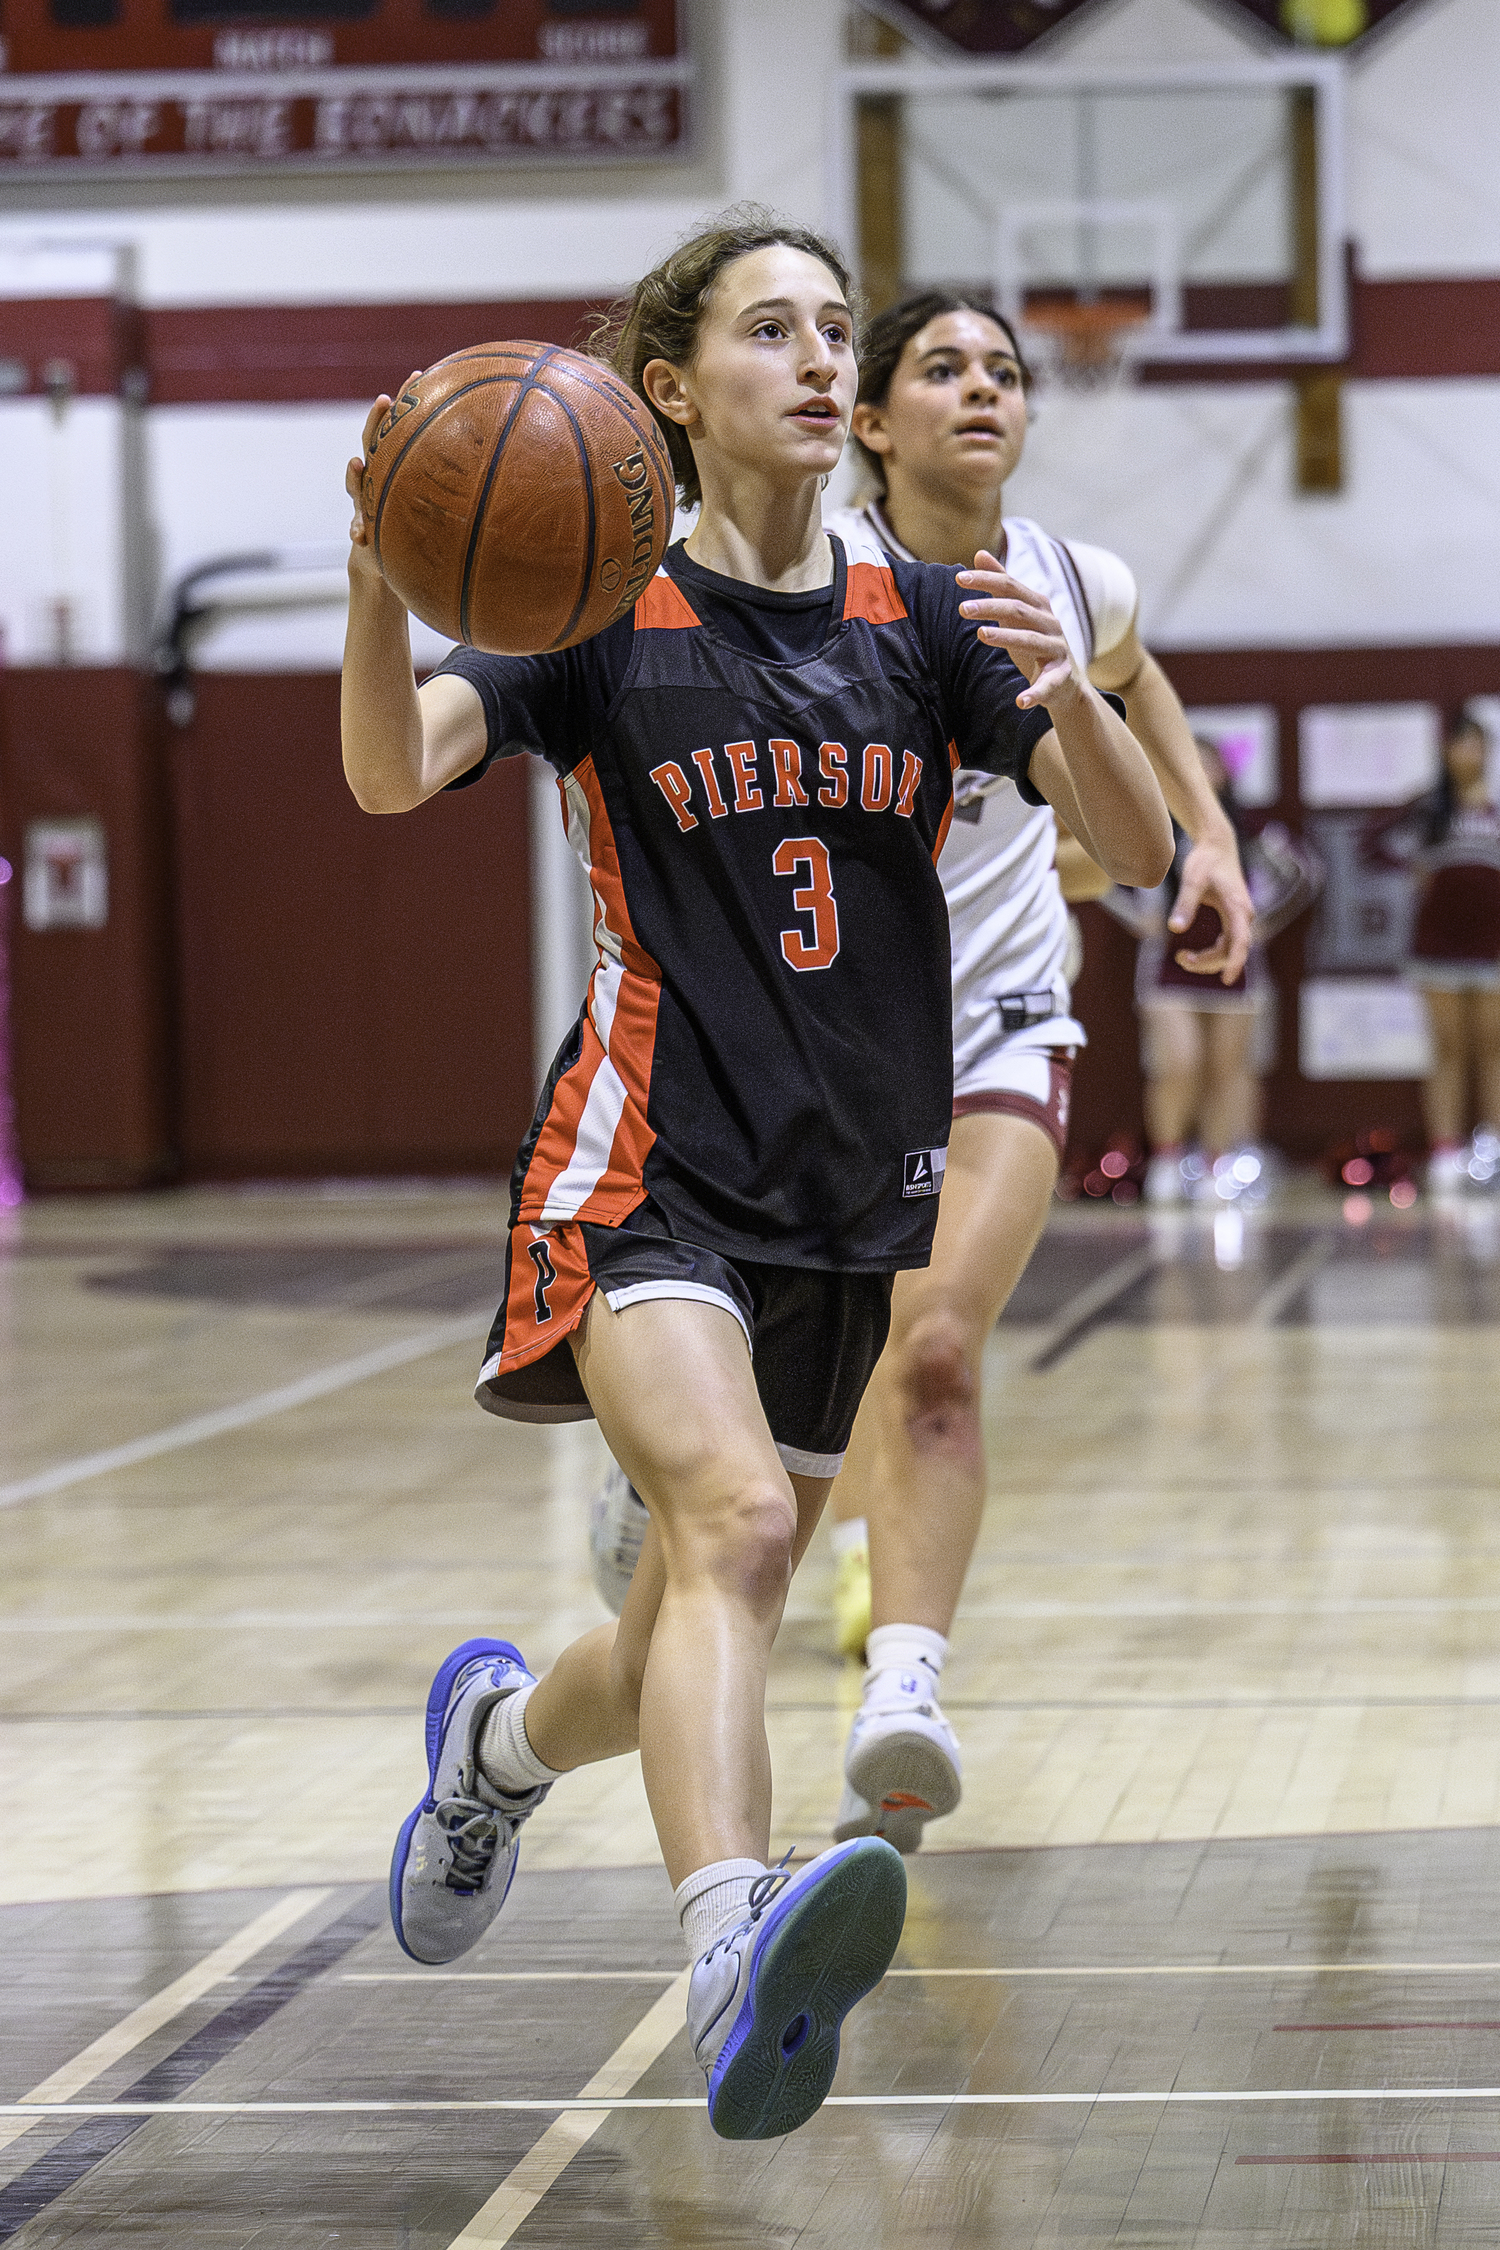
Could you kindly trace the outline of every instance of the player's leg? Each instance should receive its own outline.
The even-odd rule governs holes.
[[[986,1479],[980,1409],[983,1346],[1027,1264],[1044,1225],[1060,1161],[1055,1141],[1041,1123],[1013,1114],[980,1112],[955,1118],[930,1266],[899,1276],[893,1296],[891,1336],[864,1402],[835,1496],[865,1515],[869,1530],[873,1614],[864,1694],[845,1755],[846,1787],[835,1834],[885,1833],[903,1851],[917,1848],[926,1819],[953,1810],[961,1791],[958,1746],[936,1700],[947,1641],[984,1510]]]
[[[1147,1202],[1168,1203],[1181,1200],[1183,1192],[1181,1161],[1199,1114],[1204,1058],[1201,1018],[1191,1007],[1171,1001],[1143,1003],[1140,1012],[1142,1062],[1145,1076],[1144,1104],[1147,1133],[1152,1152],[1145,1188]]]
[[[1201,1011],[1198,1017],[1203,1045],[1203,1080],[1200,1111],[1201,1129],[1206,1150],[1215,1157],[1255,1139],[1259,1121],[1259,1084],[1251,1066],[1256,1017],[1251,1009]]]
[[[1429,1147],[1428,1186],[1435,1195],[1453,1194],[1463,1174],[1462,1146],[1465,1136],[1468,1068],[1469,1063],[1467,993],[1423,987],[1432,1043],[1432,1061],[1423,1089],[1423,1104]]]
[[[1472,1038],[1477,1124],[1492,1134],[1500,1134],[1500,990],[1476,990],[1469,995],[1472,1003]]]

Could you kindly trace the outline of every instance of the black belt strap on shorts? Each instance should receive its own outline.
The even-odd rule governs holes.
[[[1059,1012],[1053,994],[1046,991],[1013,994],[1000,997],[994,1003],[999,1011],[1003,1033],[1009,1035],[1051,1018]]]

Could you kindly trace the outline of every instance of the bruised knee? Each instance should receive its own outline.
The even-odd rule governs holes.
[[[960,1460],[977,1459],[982,1452],[979,1413],[980,1384],[973,1346],[962,1323],[946,1311],[936,1311],[918,1319],[901,1344],[897,1373],[901,1413],[907,1439],[916,1453]]]

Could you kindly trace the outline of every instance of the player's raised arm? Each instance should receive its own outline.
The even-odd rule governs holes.
[[[1171,820],[1148,758],[1128,728],[1077,669],[1062,630],[1046,598],[1011,577],[995,557],[981,549],[973,570],[958,573],[963,615],[977,623],[980,640],[1006,650],[1029,684],[1017,699],[1018,709],[1046,708],[1053,727],[1032,752],[1030,779],[1093,858],[1116,882],[1148,889],[1163,881],[1173,856]]]
[[[478,762],[486,749],[486,724],[480,696],[468,682],[450,674],[430,681],[418,692],[413,674],[407,610],[381,574],[366,527],[362,494],[364,458],[348,461],[345,486],[354,507],[349,568],[350,595],[341,691],[341,729],[345,775],[360,807],[373,814],[410,811]],[[384,395],[373,404],[364,429],[364,454],[391,401]]]

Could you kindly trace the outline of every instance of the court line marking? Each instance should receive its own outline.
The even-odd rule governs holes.
[[[1455,1974],[1500,1973],[1500,1960],[1477,1962],[1304,1962],[1289,1960],[1271,1963],[1201,1963],[922,1967],[891,1968],[885,1972],[887,1979],[978,1978],[1078,1979],[1100,1977],[1251,1975],[1296,1976],[1354,1973],[1381,1974]],[[346,1973],[338,1980],[345,1983],[402,1984],[417,1987],[449,1981],[540,1982],[644,1981],[675,1978],[674,1971],[645,1969],[637,1971],[471,1972],[435,1971],[424,1975],[403,1971]]]
[[[254,2100],[67,2103],[22,2112],[17,2104],[0,2104],[0,2115],[109,2116],[432,2115],[490,2113],[549,2114],[556,2120],[466,2228],[450,2242],[449,2250],[466,2250],[506,2243],[581,2147],[612,2112],[706,2111],[704,2095],[641,2097],[589,2091],[574,2097],[443,2100]],[[1500,2087],[1435,2086],[1266,2089],[1181,2089],[993,2093],[959,2092],[829,2095],[822,2106],[829,2108],[904,2108],[1374,2103],[1422,2101],[1500,2102]],[[674,2002],[671,2025],[660,2030],[658,2046],[633,2069],[633,2084],[682,2028],[680,1998],[686,1991],[686,1971],[650,2015]],[[650,2021],[649,2016],[616,2053],[622,2056]],[[550,2141],[544,2160],[532,2166]]]
[[[1500,2152],[1459,2150],[1439,2153],[1412,2151],[1384,2153],[1315,2153],[1295,2155],[1238,2155],[1235,2160],[1236,2165],[1266,2166],[1436,2164],[1479,2162],[1500,2162]]]
[[[261,1913],[195,1965],[130,2012],[12,2105],[6,2105],[6,2115],[22,2116],[29,2109],[52,2112],[231,1975],[265,1947],[332,1896],[332,1889],[328,1887],[295,1890]],[[6,2147],[31,2128],[26,2124],[0,2130],[0,2148]]]
[[[475,1309],[346,1360],[323,1367],[296,1381],[186,1420],[109,1449],[69,1460],[0,1488],[0,1508],[65,1491],[81,1483],[238,1430],[426,1356],[463,1340],[476,1341],[476,1324],[486,1315]]]
[[[1207,1601],[1189,1599],[1125,1600],[1089,1602],[1040,1599],[960,1605],[959,1615],[967,1620],[1064,1621],[1071,1619],[1145,1619],[1252,1617],[1430,1616],[1500,1613],[1500,1595],[1486,1596],[1382,1597],[1293,1600],[1277,1598]],[[105,1632],[199,1632],[387,1628],[406,1625],[491,1626],[493,1609],[472,1608],[452,1612],[371,1610],[298,1611],[240,1610],[224,1613],[95,1613],[65,1617],[16,1615],[0,1616],[0,1634],[91,1634]],[[822,1611],[788,1609],[788,1620],[820,1618]],[[838,1705],[801,1703],[783,1708],[836,1709]],[[553,1612],[557,1615],[586,1614],[582,1604],[575,1611]]]
[[[1249,1315],[1248,1325],[1252,1327],[1271,1327],[1287,1307],[1304,1289],[1318,1270],[1332,1258],[1339,1238],[1328,1235],[1315,1241],[1298,1254],[1255,1303]]]
[[[684,2028],[690,1969],[682,1970],[572,2103],[548,2105],[558,2112],[541,2136],[450,2244],[450,2250],[476,2250],[476,2245],[495,2246],[509,2242],[580,2150],[598,2130],[613,2105],[609,2097],[626,2095]],[[702,2108],[702,2096],[681,2105]]]
[[[1094,1318],[1150,1272],[1156,1263],[1155,1246],[1147,1245],[1126,1256],[1065,1302],[1040,1339],[1027,1364],[1029,1372],[1037,1375],[1048,1371],[1082,1335]]]

